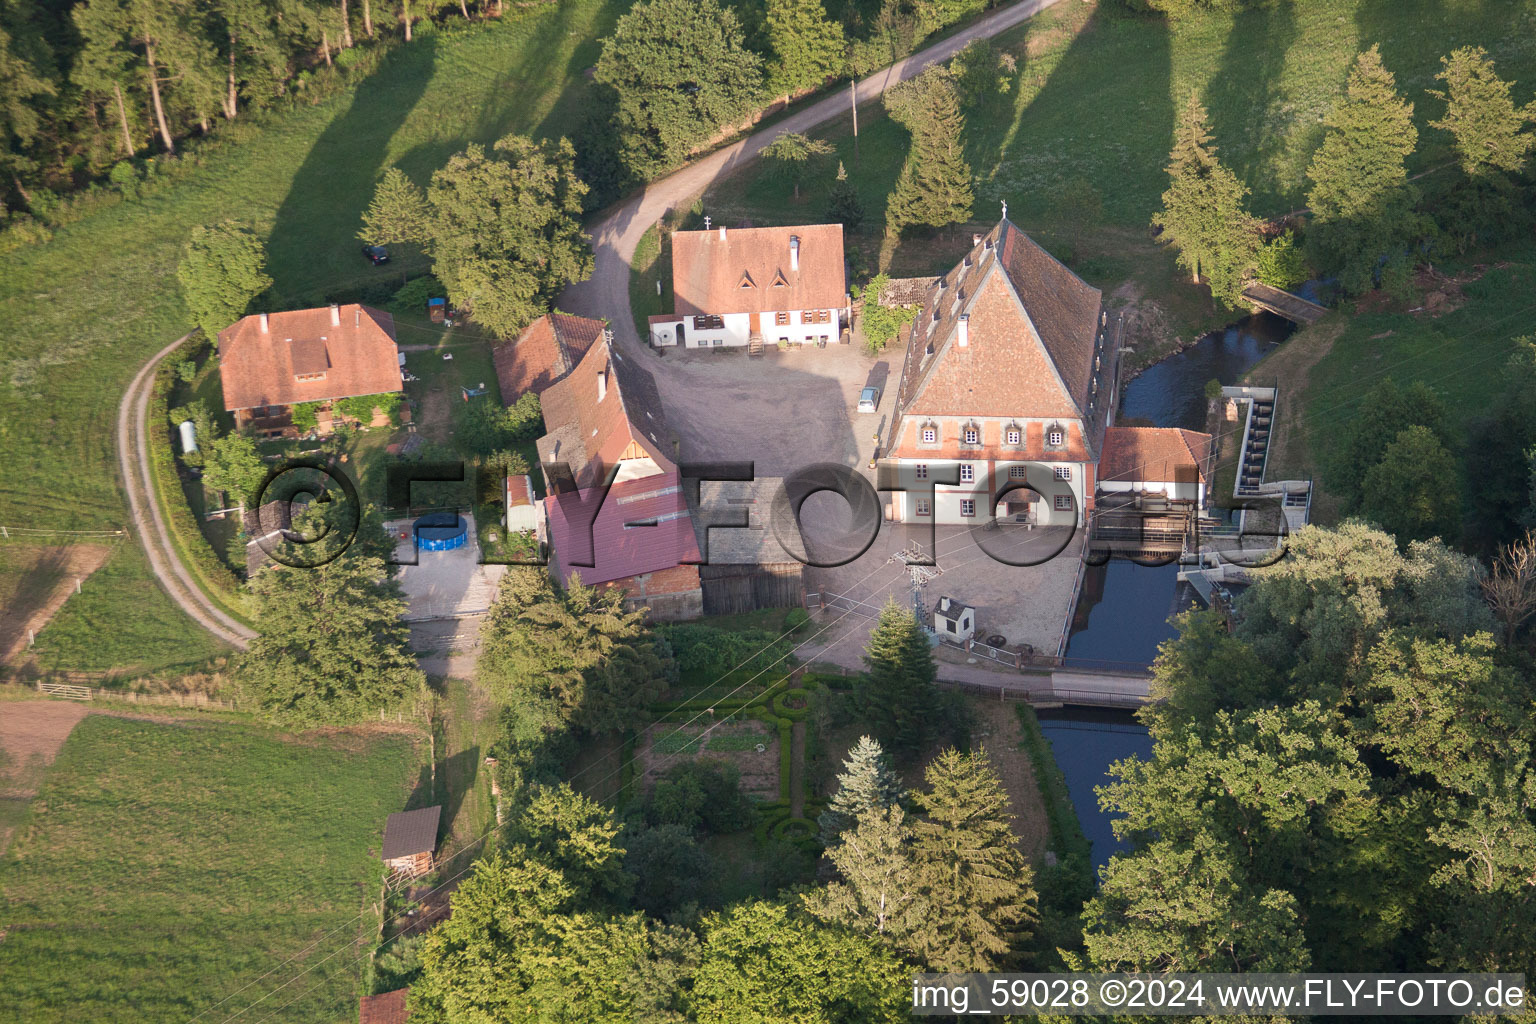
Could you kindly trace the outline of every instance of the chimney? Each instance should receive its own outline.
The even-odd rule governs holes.
[[[333,303],[330,304],[331,322],[333,326],[340,326],[339,304]]]
[[[958,321],[958,332],[957,343],[959,347],[968,347],[968,326],[969,314],[961,314]]]
[[[607,376],[608,372],[606,368],[596,375],[598,400],[600,402],[606,397],[607,387]]]
[[[946,597],[941,597],[940,608],[942,612],[948,612],[950,607],[951,602],[949,597],[945,596]]]
[[[727,231],[726,226],[722,225],[719,228],[719,240],[723,242],[726,241]]]
[[[268,315],[265,311],[260,314],[260,329],[262,333],[269,333],[269,320]]]
[[[799,261],[800,241],[799,236],[790,236],[790,259],[792,271],[799,271]]]

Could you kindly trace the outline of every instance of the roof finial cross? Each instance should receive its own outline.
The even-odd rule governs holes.
[[[704,225],[706,231],[710,229],[711,222],[711,218],[709,215],[705,215],[703,219]]]
[[[1001,201],[1002,215],[1003,220],[1007,220],[1008,214],[1008,209],[1006,199]]]

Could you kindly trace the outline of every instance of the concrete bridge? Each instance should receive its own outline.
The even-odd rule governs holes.
[[[977,672],[956,672],[961,666],[939,663],[938,684],[977,696],[1042,705],[1073,705],[1134,710],[1150,702],[1150,667],[1143,669],[1132,666],[1098,668],[1074,666],[1054,669],[1048,672],[1023,674],[1015,677],[992,671]]]
[[[1268,311],[1303,326],[1313,323],[1327,313],[1326,308],[1296,295],[1257,281],[1251,281],[1244,287],[1241,297],[1257,309]]]

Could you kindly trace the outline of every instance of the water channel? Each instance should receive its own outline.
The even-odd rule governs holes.
[[[1192,594],[1177,582],[1177,565],[1148,567],[1117,558],[1106,565],[1087,569],[1066,657],[1145,664],[1155,657],[1159,643],[1175,635],[1167,617],[1193,604]],[[1292,324],[1263,312],[1206,335],[1190,347],[1150,367],[1124,385],[1116,423],[1206,430],[1205,384],[1213,378],[1232,385],[1292,331]],[[1094,788],[1109,781],[1107,770],[1113,762],[1132,755],[1149,757],[1152,745],[1146,729],[1127,713],[1072,707],[1040,713],[1041,725],[1064,776],[1083,831],[1091,842],[1094,862],[1099,869],[1121,848],[1111,832],[1111,816],[1100,811]]]

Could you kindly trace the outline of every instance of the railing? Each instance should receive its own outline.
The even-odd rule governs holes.
[[[1139,695],[1107,690],[1094,690],[1074,688],[1028,688],[1000,684],[994,685],[969,682],[947,681],[940,679],[938,685],[967,694],[1005,701],[1038,704],[1074,704],[1087,706],[1136,709],[1148,703],[1148,699]]]
[[[74,684],[38,681],[35,686],[40,693],[66,699],[88,701],[96,699],[106,699],[165,706],[208,708],[223,710],[239,710],[236,702],[211,698],[201,693],[142,693],[133,691],[104,689]]]

